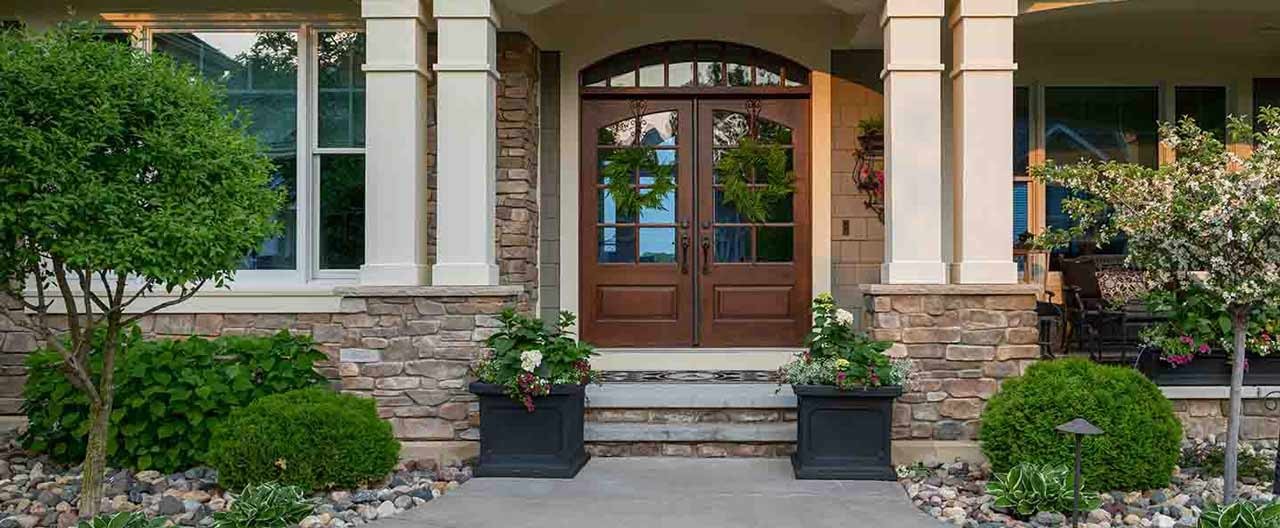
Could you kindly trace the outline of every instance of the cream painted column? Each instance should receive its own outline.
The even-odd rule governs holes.
[[[418,0],[364,0],[361,7],[366,26],[366,168],[365,262],[360,271],[360,283],[370,285],[422,285],[427,283],[428,270],[427,259],[427,151],[428,77],[426,7]]]
[[[953,108],[953,154],[955,253],[951,271],[952,282],[962,284],[1009,284],[1018,282],[1017,266],[1012,259],[1012,229],[1013,77],[1016,67],[1013,54],[1013,22],[1017,12],[1017,0],[960,0],[952,16],[953,38],[952,104]]]
[[[946,284],[948,271],[942,259],[941,178],[941,30],[944,14],[944,0],[886,0],[882,19],[885,65],[882,74],[884,84],[886,152],[885,229],[885,260],[881,279],[887,284]]]
[[[438,31],[437,89],[438,145],[437,151],[438,191],[437,262],[433,268],[432,283],[436,285],[498,285],[499,277],[495,254],[496,157],[497,153],[496,103],[497,83],[496,45],[497,15],[490,0],[435,0],[433,9]]]

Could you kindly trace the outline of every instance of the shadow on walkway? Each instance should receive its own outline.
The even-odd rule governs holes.
[[[476,478],[449,495],[400,515],[370,524],[370,528],[568,528],[589,527],[612,528],[705,528],[804,527],[938,528],[944,526],[913,507],[897,482],[833,481],[799,481],[792,478],[790,462],[785,459],[601,458],[595,458],[573,480]]]

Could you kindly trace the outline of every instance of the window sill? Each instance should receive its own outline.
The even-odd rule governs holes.
[[[1228,399],[1230,395],[1230,387],[1226,386],[1161,386],[1161,391],[1168,398],[1174,400],[1201,399]],[[1280,386],[1247,385],[1242,387],[1241,394],[1243,399],[1264,399],[1269,392],[1280,390]]]
[[[335,293],[335,288],[354,284],[349,280],[318,280],[305,283],[268,285],[264,284],[244,284],[233,288],[205,289],[183,303],[165,309],[160,313],[181,314],[216,313],[334,313],[343,312],[341,304],[342,295]],[[160,291],[141,298],[126,309],[126,313],[138,313],[166,301],[174,299],[178,295]],[[52,314],[65,314],[65,308],[61,302],[56,302],[48,311]],[[29,302],[35,302],[35,291],[27,290],[26,297]],[[82,302],[81,295],[75,297]]]

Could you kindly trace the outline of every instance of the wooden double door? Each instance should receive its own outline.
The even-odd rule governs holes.
[[[753,99],[614,99],[583,101],[580,198],[580,297],[582,337],[601,347],[779,347],[800,345],[810,323],[811,261],[809,115],[809,100],[797,98]],[[721,157],[747,138],[779,146],[785,152],[787,170],[794,174],[794,193],[769,205],[763,222],[749,221],[725,195],[716,167]],[[609,165],[622,162],[628,149],[651,149],[657,164],[625,163],[632,197],[660,198],[661,206],[645,208],[623,207],[608,185],[620,173]],[[764,173],[747,177],[752,187],[764,185]],[[663,178],[675,185],[663,193]]]

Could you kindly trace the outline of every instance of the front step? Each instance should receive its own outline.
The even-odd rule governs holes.
[[[645,382],[641,380],[771,379],[774,373],[755,371],[630,371],[606,373],[606,379],[632,380],[609,382],[588,388],[585,434],[589,452],[596,456],[779,457],[793,453],[796,431],[795,397],[789,386],[780,386],[773,382],[742,383],[738,382],[707,383],[703,382]]]

